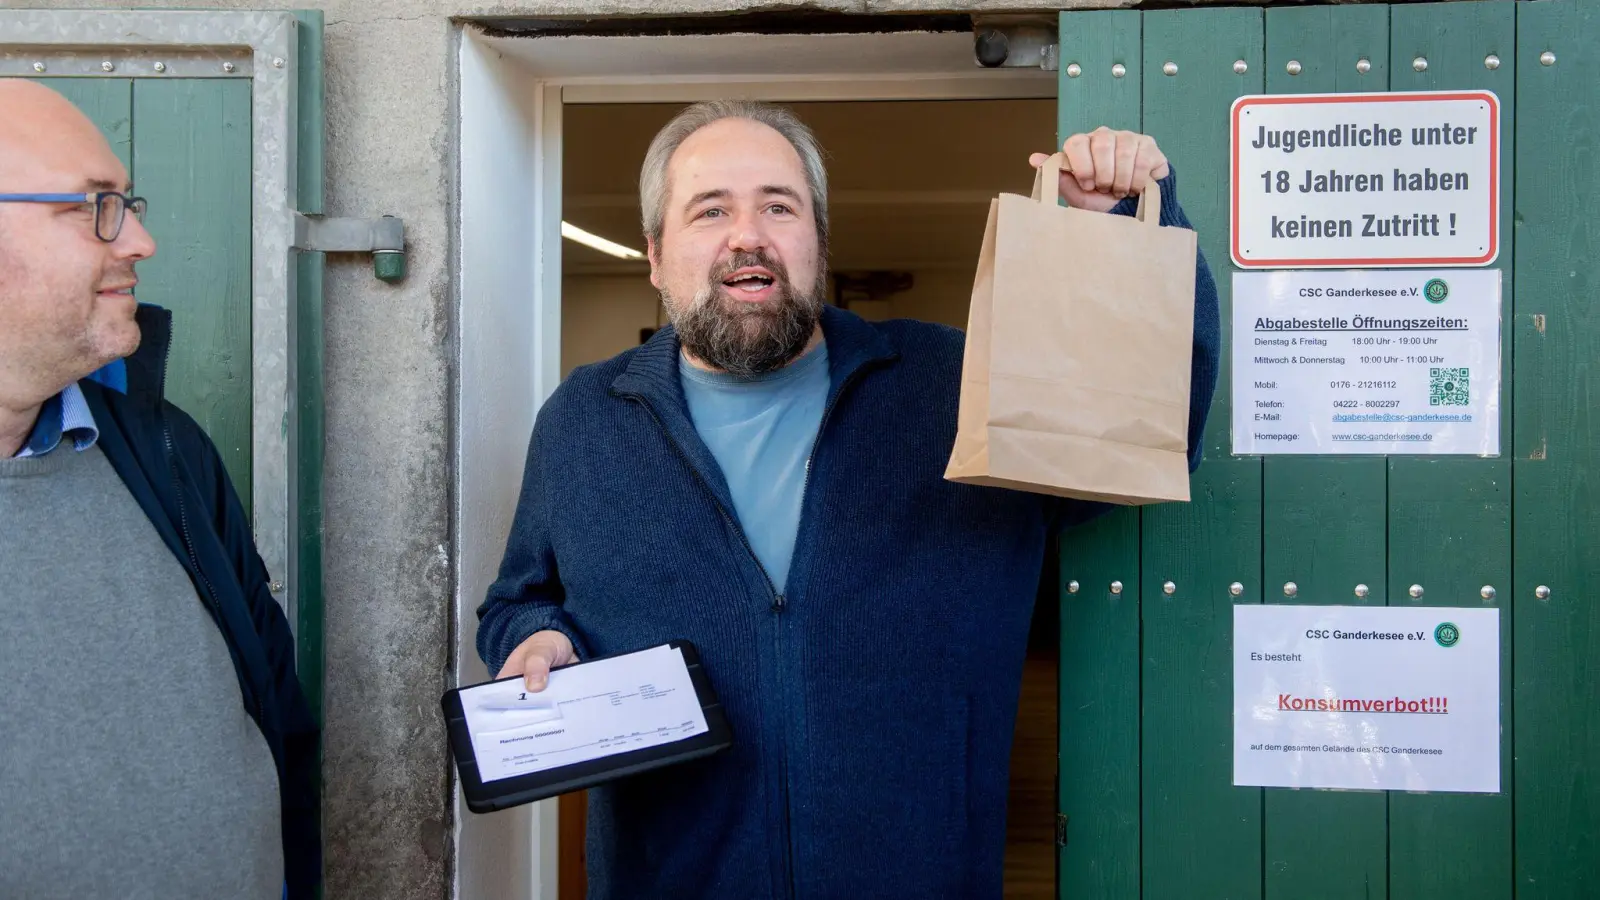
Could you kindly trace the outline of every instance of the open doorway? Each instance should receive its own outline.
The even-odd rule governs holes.
[[[972,23],[850,16],[838,33],[797,33],[723,18],[680,34],[545,34],[541,25],[504,20],[465,27],[460,41],[459,154],[460,201],[456,214],[457,385],[455,527],[458,568],[453,669],[458,684],[488,678],[475,650],[476,609],[500,564],[520,482],[528,435],[538,408],[574,366],[635,346],[663,317],[644,264],[625,251],[642,251],[636,194],[638,168],[650,136],[684,103],[716,97],[751,97],[790,104],[814,126],[831,155],[834,269],[841,276],[834,301],[870,319],[911,316],[963,327],[988,201],[998,191],[1027,191],[1032,179],[1026,155],[1054,144],[1056,72],[1037,69],[985,69],[974,64]],[[1058,640],[1053,566],[1047,566],[1035,621],[1014,744],[1006,892],[1013,899],[1055,895],[1056,659]],[[480,816],[468,812],[456,790],[456,895],[464,899],[582,897],[582,801],[575,796]],[[573,227],[626,248],[618,256],[578,243]]]
[[[798,102],[786,104],[813,128],[829,156],[833,302],[868,319],[911,318],[964,327],[989,200],[1000,191],[1027,193],[1032,184],[1028,153],[1051,148],[1055,140],[1053,99]],[[639,218],[637,175],[651,137],[684,105],[680,103],[566,104],[563,113],[563,233],[561,297],[561,373],[604,359],[641,342],[666,320],[659,297],[649,281]],[[1059,642],[1054,619],[1053,577],[1047,577],[1036,616],[1015,732],[1008,814],[1006,898],[1041,900],[1055,896],[1056,673]],[[580,900],[584,895],[583,856],[584,796],[570,794],[561,802],[560,900]]]

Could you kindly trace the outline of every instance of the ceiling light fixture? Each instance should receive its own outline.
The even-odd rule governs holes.
[[[615,257],[632,260],[644,259],[644,254],[593,234],[564,221],[560,224],[562,237]]]

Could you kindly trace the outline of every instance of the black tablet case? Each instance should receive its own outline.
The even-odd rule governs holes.
[[[475,813],[487,813],[533,802],[714,754],[732,745],[732,732],[693,643],[676,639],[666,645],[680,650],[701,704],[709,731],[663,745],[624,752],[565,766],[485,783],[481,780],[459,692],[481,685],[470,685],[446,691],[441,699],[451,749],[459,773],[468,809]],[[640,651],[628,651],[572,664],[583,665]]]

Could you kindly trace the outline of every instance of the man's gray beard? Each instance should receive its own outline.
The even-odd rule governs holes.
[[[762,303],[746,303],[724,298],[723,274],[713,271],[710,282],[699,290],[691,303],[682,305],[662,291],[662,299],[682,347],[705,364],[737,376],[750,377],[776,371],[794,361],[804,352],[820,320],[826,273],[821,271],[811,291],[799,292],[778,269],[765,261],[750,265],[765,265],[776,276],[774,297]]]

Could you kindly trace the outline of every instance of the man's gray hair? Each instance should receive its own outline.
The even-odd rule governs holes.
[[[685,140],[700,129],[724,119],[743,118],[769,126],[786,138],[796,151],[804,168],[815,218],[820,252],[825,258],[828,238],[827,178],[822,149],[811,130],[789,109],[761,101],[725,99],[698,103],[685,108],[657,133],[646,154],[640,174],[640,196],[644,234],[658,245],[663,231],[669,188],[667,171],[672,156]]]

